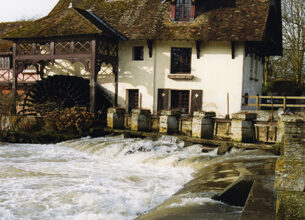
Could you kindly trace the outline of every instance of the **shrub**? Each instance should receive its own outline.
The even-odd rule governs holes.
[[[0,94],[0,115],[10,115],[14,100],[13,97],[12,93],[8,94],[9,95],[5,95],[1,93]]]

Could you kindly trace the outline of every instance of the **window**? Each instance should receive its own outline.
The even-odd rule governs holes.
[[[0,69],[9,69],[10,67],[10,57],[0,57]]]
[[[172,48],[171,51],[171,73],[190,73],[191,71],[191,55],[192,51],[191,48]]]
[[[131,89],[129,90],[128,91],[128,112],[131,112],[132,109],[135,109],[139,107],[139,90],[135,89]]]
[[[190,20],[191,16],[191,0],[177,0],[176,3],[176,7],[175,20],[181,21]]]
[[[143,60],[144,58],[144,47],[142,46],[136,46],[138,47],[133,47],[133,60]]]
[[[188,90],[171,90],[171,109],[178,109],[183,113],[189,113],[189,107],[190,91]]]

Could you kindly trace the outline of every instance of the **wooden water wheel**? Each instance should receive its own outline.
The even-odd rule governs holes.
[[[70,108],[74,106],[84,107],[89,108],[90,100],[90,89],[89,80],[79,77],[73,76],[58,75],[49,77],[36,82],[29,90],[26,94],[25,98],[22,105],[22,109],[19,113],[27,115],[42,115],[55,109],[61,110],[65,108]],[[106,109],[111,106],[111,104],[104,93],[101,89],[97,89],[97,109]]]

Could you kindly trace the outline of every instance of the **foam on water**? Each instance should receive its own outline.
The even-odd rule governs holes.
[[[191,157],[204,156],[199,145],[183,148],[184,143],[172,137],[165,137],[155,141],[148,139],[124,139],[122,135],[117,137],[89,138],[64,142],[54,145],[6,144],[0,146],[0,219],[108,219],[133,219],[139,214],[146,212],[167,199],[192,178]],[[206,155],[210,157],[215,156],[216,151]]]

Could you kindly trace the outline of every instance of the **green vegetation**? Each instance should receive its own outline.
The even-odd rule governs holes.
[[[305,40],[305,0],[282,0],[282,9],[283,31],[283,57],[274,57],[269,60],[267,59],[265,82],[279,81],[291,81],[296,83],[294,84],[304,84],[305,82]],[[292,84],[290,89],[294,89]]]
[[[284,81],[272,81],[263,86],[263,94],[266,95],[270,95],[272,92],[272,95],[287,96],[300,96],[305,95],[305,84],[299,84],[294,81],[286,81],[282,80]]]

